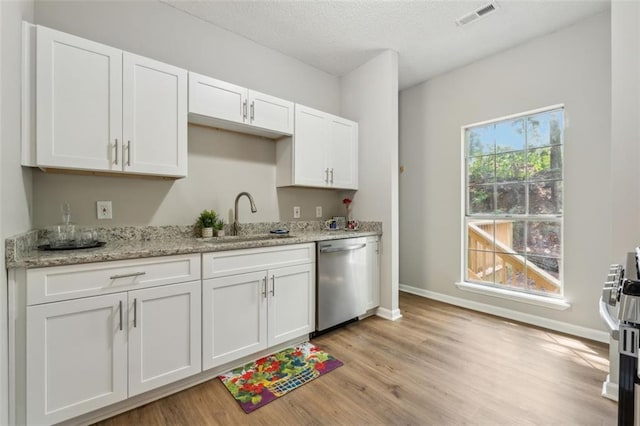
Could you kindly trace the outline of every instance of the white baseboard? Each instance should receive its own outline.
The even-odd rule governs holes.
[[[401,313],[399,309],[391,310],[385,308],[379,307],[377,310],[376,315],[385,319],[389,320],[394,321],[402,317]]]
[[[575,325],[534,315],[469,300],[427,290],[403,284],[399,284],[400,291],[409,293],[454,305],[490,314],[545,328],[560,332],[593,340],[604,343],[609,343],[609,333],[602,331]]]
[[[603,383],[601,395],[606,398],[610,399],[617,402],[618,400],[618,384],[610,381],[610,375],[607,375],[607,379]]]

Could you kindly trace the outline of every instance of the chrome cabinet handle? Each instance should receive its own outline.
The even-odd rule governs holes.
[[[146,272],[133,272],[135,273],[116,275],[110,276],[110,279],[113,280],[122,278],[133,277],[141,276],[146,274]]]
[[[250,107],[250,119],[252,123],[254,120],[254,106],[255,102],[253,100]]]
[[[334,169],[332,168],[331,167],[330,172],[331,176],[330,183],[333,184],[334,182]]]
[[[129,139],[127,147],[127,166],[131,166],[130,158],[131,156],[131,142]]]
[[[114,164],[117,165],[118,165],[118,139],[115,139],[115,157]]]
[[[274,296],[275,296],[275,275],[272,275],[271,279],[272,281],[272,286],[271,295]]]
[[[122,300],[120,300],[119,303],[119,330],[121,331],[123,330],[123,326],[122,322],[123,318],[122,311]]]
[[[137,298],[134,298],[134,314],[133,325],[135,329],[137,326]]]
[[[246,120],[247,116],[247,101],[246,99],[243,103],[243,120]]]
[[[264,277],[262,279],[263,286],[262,284],[262,294],[264,298],[267,298],[267,279],[268,278]]]
[[[329,183],[329,179],[328,174],[329,174],[329,170],[327,167],[325,170],[325,183]]]

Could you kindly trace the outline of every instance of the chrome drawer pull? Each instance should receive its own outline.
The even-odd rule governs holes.
[[[133,325],[135,329],[137,326],[137,298],[134,298],[134,316]]]
[[[120,299],[119,304],[119,329],[121,332],[123,328],[122,321],[122,302]]]
[[[133,277],[141,276],[146,274],[146,272],[136,272],[134,273],[127,274],[115,275],[111,276],[110,279],[113,280],[122,278]]]

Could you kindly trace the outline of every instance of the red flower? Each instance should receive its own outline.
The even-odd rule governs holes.
[[[261,394],[263,390],[264,386],[262,383],[258,383],[260,384],[255,385],[253,389],[253,392],[257,394]]]
[[[255,361],[256,364],[258,365],[262,365],[268,360],[266,359],[268,358],[264,357],[262,358],[261,358]]]
[[[347,205],[347,207],[350,203],[351,205],[352,200],[348,198],[346,198],[342,200],[343,204]]]
[[[325,367],[324,362],[318,362],[315,364],[315,368],[318,370],[324,370]]]
[[[278,361],[274,361],[270,366],[265,369],[266,372],[272,372],[279,371],[280,367],[280,362]]]
[[[297,350],[292,353],[293,356],[298,357],[302,356],[302,352],[299,350]]]
[[[253,376],[254,372],[252,371],[248,371],[242,375],[241,378],[246,381],[247,380],[248,380]]]

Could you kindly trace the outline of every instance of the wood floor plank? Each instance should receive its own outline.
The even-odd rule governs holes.
[[[245,414],[218,379],[211,381],[99,423],[103,426],[134,425],[222,425],[237,424],[268,425],[295,424],[318,425],[391,424],[441,425],[615,425],[617,404],[600,396],[601,386],[608,370],[608,347],[603,344],[562,334],[415,296],[401,293],[399,305],[404,316],[394,323],[374,316],[314,339],[312,342],[344,362],[344,366],[303,386],[250,414]]]

